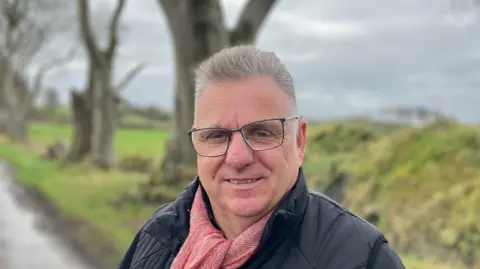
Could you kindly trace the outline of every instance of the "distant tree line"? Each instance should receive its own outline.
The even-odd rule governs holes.
[[[67,105],[62,105],[59,96],[57,89],[50,87],[45,90],[42,96],[42,102],[33,108],[34,113],[30,113],[30,119],[34,121],[37,120],[66,122],[70,123],[72,119],[71,108]],[[158,106],[152,105],[142,106],[133,104],[122,98],[119,105],[119,118],[133,116],[149,121],[154,121],[167,122],[171,120],[171,112],[168,111]]]

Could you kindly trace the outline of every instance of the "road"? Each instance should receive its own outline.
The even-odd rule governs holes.
[[[6,168],[6,164],[0,160],[0,269],[29,269],[33,268],[40,269],[92,269],[75,256],[71,250],[62,244],[62,242],[51,234],[42,231],[36,227],[41,217],[24,203],[28,204],[28,199],[24,201],[20,205],[18,197],[22,195],[21,189],[12,184],[12,180]]]

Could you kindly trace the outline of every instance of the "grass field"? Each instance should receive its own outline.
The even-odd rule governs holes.
[[[168,133],[165,131],[153,129],[151,130],[127,129],[121,129],[116,133],[115,144],[115,149],[117,156],[123,156],[129,154],[140,154],[151,157],[157,157],[163,153]],[[43,123],[39,124],[32,124],[29,130],[29,135],[33,143],[38,146],[44,146],[52,143],[56,141],[63,141],[70,142],[73,136],[73,131],[70,125],[63,125],[51,123]]]
[[[72,134],[71,126],[50,124],[33,124],[30,132],[31,142],[28,146],[7,144],[0,140],[0,155],[8,160],[17,171],[17,178],[23,184],[34,187],[54,201],[62,211],[67,213],[70,218],[85,220],[91,223],[115,243],[121,253],[130,242],[138,229],[151,214],[155,206],[139,206],[126,203],[121,210],[112,206],[110,201],[116,199],[121,194],[134,189],[139,181],[146,180],[146,175],[138,173],[121,173],[117,171],[106,172],[97,170],[85,163],[63,168],[59,167],[56,163],[40,160],[36,154],[32,154],[32,148],[38,151],[48,144],[58,140],[68,141]],[[447,153],[466,146],[460,142],[453,144],[460,137],[468,138],[478,130],[460,131],[465,129],[450,129],[431,132],[413,144],[408,144],[410,132],[399,130],[389,137],[397,128],[390,129],[382,127],[380,131],[374,126],[369,127],[372,132],[381,132],[382,137],[377,140],[363,143],[348,141],[351,137],[344,134],[355,134],[358,126],[337,129],[331,123],[320,126],[311,126],[310,139],[322,132],[326,133],[316,140],[311,142],[307,154],[306,171],[313,185],[319,180],[321,174],[325,174],[332,162],[337,161],[365,179],[381,177],[383,184],[376,193],[380,196],[366,198],[362,194],[370,181],[364,180],[355,181],[349,192],[349,203],[357,203],[361,205],[386,205],[382,202],[392,193],[398,200],[396,206],[403,205],[416,208],[424,196],[425,203],[432,195],[428,188],[429,184],[413,184],[400,191],[392,190],[388,182],[395,179],[398,174],[412,182],[425,176],[418,167],[425,163],[432,163],[430,153],[422,154],[427,149],[434,149],[446,143],[452,146],[441,148],[444,153],[452,157],[444,162],[450,161],[459,154],[449,155]],[[119,130],[116,139],[116,150],[119,157],[135,153],[151,157],[161,157],[164,153],[164,148],[167,136],[166,132],[151,130]],[[407,268],[413,269],[463,269],[459,264],[448,264],[424,258],[418,259],[403,255]],[[477,196],[473,196],[458,203],[458,209],[469,216],[476,210],[473,206],[476,202]],[[405,203],[408,192],[412,192],[417,202]],[[431,213],[446,217],[459,217],[442,212],[437,209]],[[441,176],[441,171],[437,171],[435,180],[446,182]],[[325,152],[327,145],[333,143],[340,145]],[[384,154],[385,150],[395,155],[390,160]],[[421,186],[422,193],[414,194],[415,186]],[[406,208],[399,208],[400,216],[405,217]],[[384,213],[390,217],[396,211],[388,210]],[[340,141],[332,142],[339,135],[343,137]],[[354,210],[361,211],[358,205]],[[433,216],[429,215],[428,224]],[[415,157],[409,162],[409,156]],[[449,135],[442,135],[446,130]],[[360,151],[364,156],[358,156]]]

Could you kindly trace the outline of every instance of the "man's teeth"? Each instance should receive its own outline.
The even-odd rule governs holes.
[[[228,182],[235,184],[246,184],[255,182],[259,180],[261,178],[256,178],[256,179],[240,180],[228,180]]]

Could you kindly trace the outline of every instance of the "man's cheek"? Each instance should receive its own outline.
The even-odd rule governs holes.
[[[217,170],[221,167],[223,158],[217,157],[213,158],[205,157],[199,157],[197,160],[197,164],[199,172],[204,173],[215,174]]]

